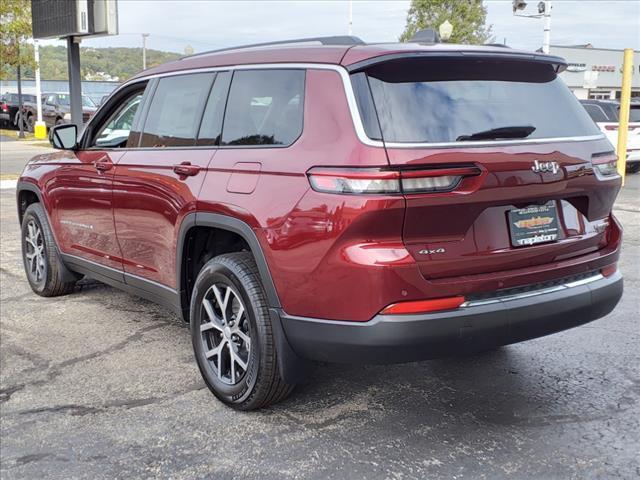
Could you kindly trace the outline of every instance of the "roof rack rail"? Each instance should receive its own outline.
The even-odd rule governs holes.
[[[352,45],[363,45],[365,42],[358,37],[354,36],[345,35],[341,36],[313,37],[277,41],[243,45],[234,47],[230,47],[202,52],[191,55],[181,57],[179,60],[228,51],[238,50],[250,48],[259,47],[282,45],[310,43],[314,42],[323,45],[343,45],[347,46]]]
[[[488,46],[506,48],[511,48],[511,47],[505,44],[501,43],[485,43],[484,46]]]

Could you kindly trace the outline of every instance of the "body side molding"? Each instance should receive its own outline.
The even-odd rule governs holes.
[[[153,281],[134,275],[72,255],[66,254],[62,254],[61,256],[65,264],[69,266],[72,270],[131,294],[139,296],[161,305],[167,307],[176,313],[180,314],[180,298],[177,292],[170,288]]]

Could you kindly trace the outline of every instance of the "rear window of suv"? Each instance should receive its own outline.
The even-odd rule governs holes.
[[[571,92],[555,73],[551,65],[532,62],[465,58],[461,60],[426,58],[389,61],[372,67],[365,71],[379,121],[382,137],[385,142],[408,143],[438,143],[479,140],[535,139],[597,135],[600,131]],[[367,133],[371,138],[380,137],[380,130],[366,127],[374,123],[364,115],[371,115],[372,108],[363,108],[359,99],[359,105]],[[353,81],[354,89],[362,88],[362,81]],[[356,92],[356,98],[362,98],[361,92]],[[489,132],[499,129],[495,134]]]
[[[305,74],[304,70],[277,69],[279,70],[241,70],[234,72],[227,103],[222,134],[222,145],[239,146],[272,145],[290,146],[302,133]]]

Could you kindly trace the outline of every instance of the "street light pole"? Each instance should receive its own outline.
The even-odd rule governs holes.
[[[142,52],[143,58],[142,56],[143,66],[143,70],[146,70],[146,39],[151,34],[147,33],[142,33]]]
[[[551,25],[551,0],[544,1],[544,36],[542,49],[544,54],[550,54],[550,47]]]
[[[513,15],[526,18],[544,18],[544,32],[542,50],[544,54],[550,54],[551,27],[551,16],[552,2],[549,0],[540,1],[537,6],[538,10],[538,14],[523,14],[518,12],[526,9],[527,3],[523,0],[512,0]]]

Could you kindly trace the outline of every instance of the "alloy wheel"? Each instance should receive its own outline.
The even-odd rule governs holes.
[[[25,255],[27,263],[27,270],[30,277],[35,283],[40,283],[44,279],[46,271],[46,257],[44,241],[42,231],[38,224],[34,220],[30,220],[27,224],[27,231],[25,237]]]
[[[207,291],[202,301],[200,330],[204,356],[220,382],[230,385],[236,385],[241,381],[247,371],[251,350],[251,331],[245,307],[239,295],[230,286],[223,284],[214,284]]]

